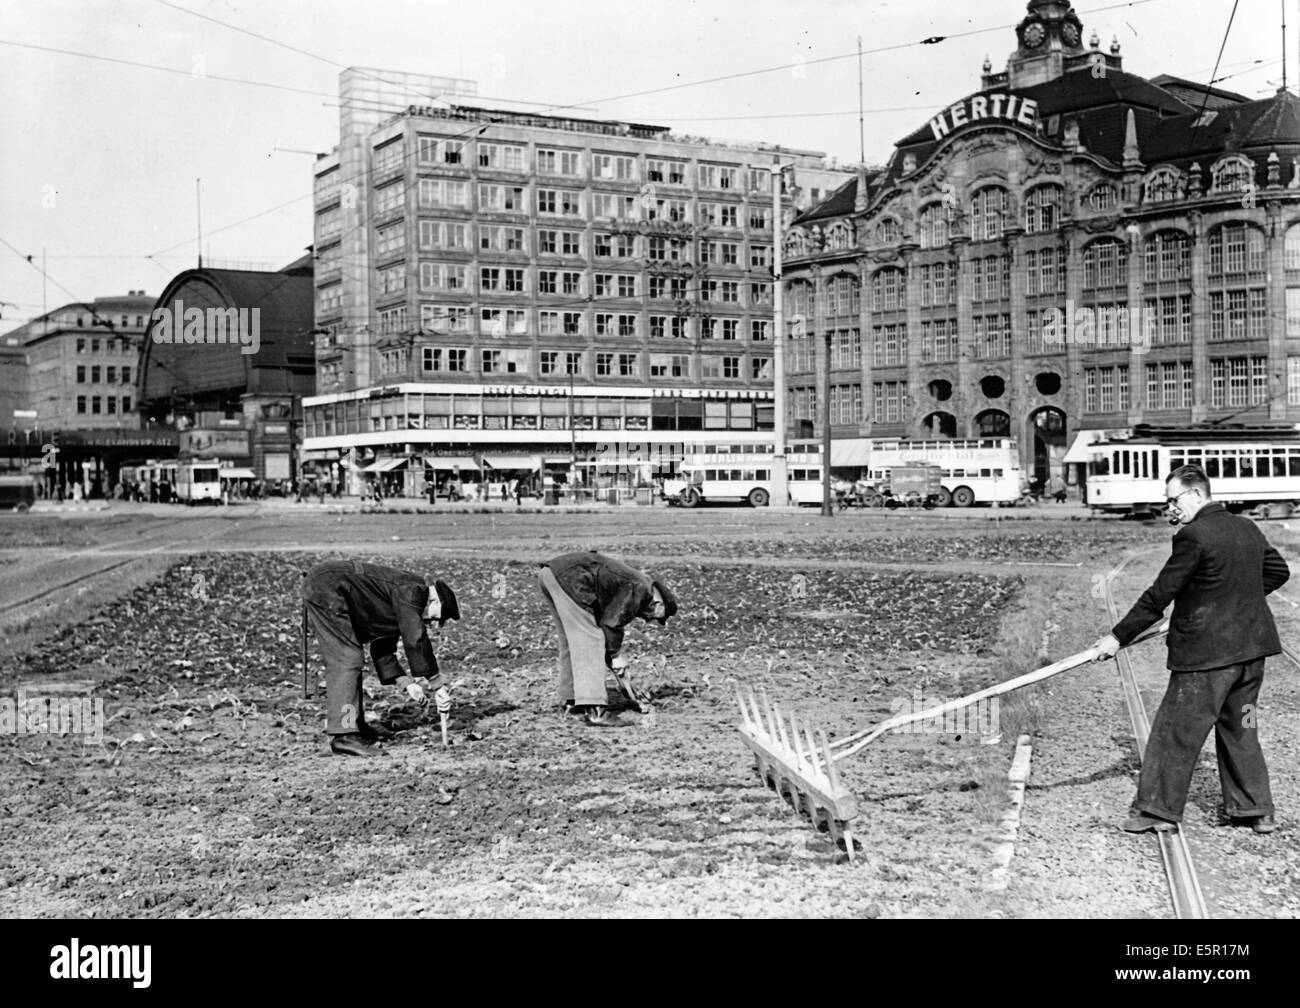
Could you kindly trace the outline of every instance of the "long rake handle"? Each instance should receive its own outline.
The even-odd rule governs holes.
[[[841,760],[853,755],[885,733],[917,722],[930,720],[990,698],[1002,695],[1068,671],[1096,660],[1098,653],[1096,648],[1090,648],[1052,664],[969,695],[923,711],[899,714],[870,729],[837,740],[831,744],[833,759]],[[1127,647],[1163,635],[1169,630],[1169,618],[1135,638]]]

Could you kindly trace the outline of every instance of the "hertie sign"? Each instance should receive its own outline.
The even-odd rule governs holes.
[[[942,140],[949,132],[974,123],[992,119],[1032,128],[1036,125],[1038,108],[1034,100],[1014,95],[993,93],[971,96],[947,108],[930,121],[929,125],[936,140]]]

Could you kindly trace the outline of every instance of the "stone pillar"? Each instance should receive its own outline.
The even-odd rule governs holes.
[[[1208,345],[1210,304],[1209,294],[1206,287],[1207,273],[1206,230],[1202,215],[1194,210],[1189,217],[1189,230],[1191,237],[1191,288],[1193,292],[1192,335],[1193,383],[1193,401],[1191,421],[1197,423],[1205,420],[1209,408],[1210,394],[1210,371]]]
[[[905,246],[902,250],[905,281],[905,300],[907,335],[906,367],[907,371],[908,405],[906,425],[910,437],[922,438],[926,435],[921,424],[927,399],[923,398],[921,383],[921,314],[919,277],[914,275],[916,246]]]
[[[1032,426],[1029,422],[1026,406],[1033,398],[1025,353],[1027,341],[1026,322],[1026,294],[1024,273],[1025,233],[1018,228],[1009,234],[1007,253],[1010,257],[1010,313],[1011,353],[1008,371],[1008,398],[1009,430],[1017,440],[1020,448],[1022,469],[1026,471],[1032,467],[1033,456]]]
[[[953,397],[953,412],[957,419],[957,438],[971,438],[975,436],[973,418],[970,413],[971,404],[974,399],[973,387],[974,375],[971,359],[971,337],[972,299],[969,287],[970,271],[970,242],[965,235],[953,236],[951,243],[957,264],[957,306],[958,346],[957,381]]]
[[[1266,205],[1266,267],[1268,279],[1266,289],[1266,306],[1269,316],[1268,321],[1269,418],[1274,421],[1285,421],[1288,413],[1286,276],[1285,267],[1285,239],[1287,224],[1283,217],[1281,202],[1271,199]]]
[[[859,328],[862,350],[860,366],[860,379],[862,387],[863,415],[860,432],[870,435],[874,421],[873,374],[873,364],[871,344],[870,267],[868,258],[864,255],[860,255],[857,261],[859,284]]]
[[[1144,309],[1144,237],[1136,224],[1130,224],[1131,231],[1126,231],[1128,238],[1127,285],[1129,354],[1128,359],[1129,377],[1129,405],[1127,414],[1129,427],[1141,422],[1147,408],[1145,400],[1145,366],[1148,347],[1141,328],[1145,323]]]
[[[1086,430],[1087,424],[1082,348],[1074,335],[1074,314],[1081,301],[1083,278],[1082,246],[1084,235],[1073,224],[1062,227],[1062,239],[1066,254],[1065,302],[1059,306],[1063,313],[1060,323],[1060,338],[1065,339],[1065,398],[1067,415],[1074,419],[1078,428]],[[1067,426],[1067,437],[1071,432]]]

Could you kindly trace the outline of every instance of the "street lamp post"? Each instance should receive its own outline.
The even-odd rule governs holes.
[[[782,270],[783,254],[783,223],[781,199],[785,166],[774,156],[771,168],[773,231],[773,314],[774,448],[771,505],[781,507],[788,506],[789,502],[785,428],[786,408],[785,367],[785,343]]]
[[[822,404],[822,467],[823,499],[821,512],[822,516],[830,517],[834,515],[833,501],[831,494],[831,402],[831,368],[832,334],[828,327],[824,334],[824,367],[821,384]]]
[[[569,387],[568,406],[568,424],[570,435],[571,457],[569,475],[569,488],[574,504],[578,504],[576,480],[576,434],[574,424],[574,400],[575,392],[574,373],[566,355],[566,369]]]

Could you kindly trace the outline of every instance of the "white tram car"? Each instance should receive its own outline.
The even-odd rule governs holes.
[[[1165,480],[1171,471],[1187,463],[1202,467],[1210,481],[1213,498],[1237,512],[1265,505],[1278,506],[1285,514],[1300,507],[1300,429],[1290,426],[1224,428],[1207,425],[1189,428],[1136,427],[1131,437],[1106,439],[1087,446],[1086,504],[1097,511],[1141,515],[1162,513],[1165,506]]]

